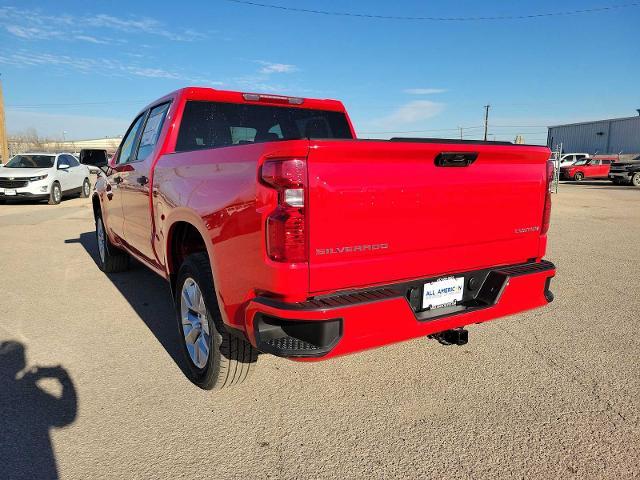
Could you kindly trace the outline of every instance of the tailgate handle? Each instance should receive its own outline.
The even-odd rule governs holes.
[[[476,160],[478,156],[478,152],[441,152],[436,156],[435,161],[435,165],[441,167],[466,167],[472,164]]]

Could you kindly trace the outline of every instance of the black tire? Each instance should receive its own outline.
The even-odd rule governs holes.
[[[640,172],[636,172],[631,178],[631,185],[635,186],[636,187],[640,187]]]
[[[175,299],[176,316],[180,339],[187,367],[185,372],[191,381],[202,389],[220,389],[241,383],[247,379],[252,372],[257,361],[257,352],[253,346],[245,340],[229,333],[224,327],[216,297],[209,259],[206,253],[197,253],[188,256],[179,269],[175,291]],[[187,280],[193,280],[201,292],[207,314],[209,337],[209,353],[203,367],[199,368],[192,359],[187,348],[181,312],[183,286]]]
[[[48,202],[49,205],[57,205],[61,202],[62,196],[62,192],[60,184],[57,181],[52,184]]]
[[[111,244],[106,233],[102,219],[99,215],[96,219],[96,239],[98,247],[98,264],[101,270],[106,273],[115,273],[125,271],[129,268],[130,262],[129,255]]]
[[[82,188],[80,193],[79,196],[83,198],[87,198],[90,196],[91,192],[91,184],[89,179],[85,178],[83,182]]]
[[[583,180],[584,176],[585,175],[581,172],[577,172],[574,176],[574,181],[579,182]]]

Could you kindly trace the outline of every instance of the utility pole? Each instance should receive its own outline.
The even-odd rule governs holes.
[[[484,141],[487,141],[488,129],[488,120],[490,105],[486,105],[484,106],[485,110],[485,114],[484,129]]]
[[[9,159],[8,142],[6,132],[6,127],[4,109],[4,105],[2,89],[2,83],[0,78],[0,158],[0,163],[7,163]]]
[[[458,127],[460,131],[460,140],[463,140],[463,127],[461,126]]]

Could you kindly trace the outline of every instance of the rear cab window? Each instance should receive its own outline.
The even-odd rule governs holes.
[[[188,101],[185,107],[176,146],[176,152],[224,147],[281,140],[312,139],[350,139],[354,138],[344,112],[335,111],[261,105],[228,103],[205,101]]]

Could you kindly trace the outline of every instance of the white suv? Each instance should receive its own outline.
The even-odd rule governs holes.
[[[49,204],[59,204],[64,195],[77,194],[88,198],[92,190],[89,178],[89,170],[85,165],[81,165],[75,157],[67,153],[54,154],[44,153],[26,153],[13,156],[4,166],[0,166],[0,203],[12,198],[48,199]]]

